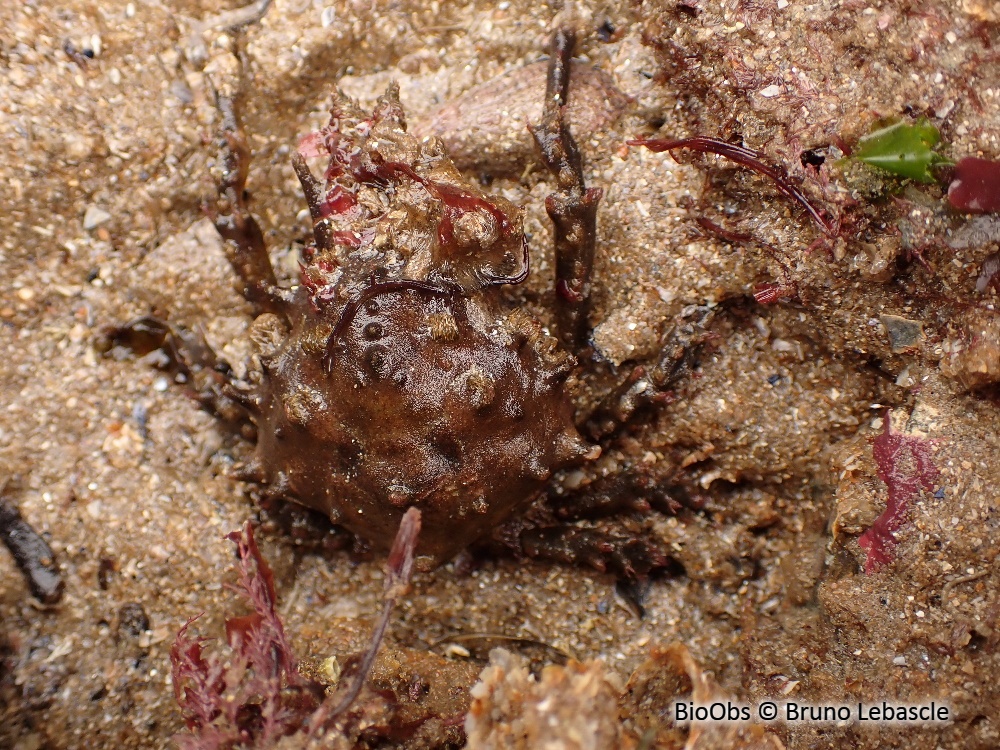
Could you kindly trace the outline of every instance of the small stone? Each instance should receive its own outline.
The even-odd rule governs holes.
[[[994,242],[1000,242],[1000,217],[991,215],[984,215],[974,217],[956,229],[947,242],[948,246],[955,249],[962,249],[984,247]]]
[[[92,230],[111,219],[111,214],[104,210],[94,205],[89,205],[86,210],[83,219],[83,228],[88,231]]]
[[[450,658],[461,658],[466,659],[471,657],[471,653],[465,648],[457,644],[448,644],[445,649],[445,655]]]
[[[935,118],[944,119],[954,110],[956,103],[953,99],[948,99],[939,106],[935,111]]]
[[[923,323],[892,315],[882,315],[879,319],[889,335],[890,346],[893,353],[903,353],[911,351],[920,347],[924,340]]]
[[[767,98],[772,98],[778,96],[781,92],[781,87],[775,84],[773,84],[766,87],[759,92],[762,97]]]
[[[342,669],[336,656],[331,656],[322,662],[320,671],[325,683],[329,686],[337,686],[340,680]]]

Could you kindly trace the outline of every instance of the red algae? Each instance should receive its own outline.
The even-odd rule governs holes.
[[[956,164],[954,176],[948,188],[948,199],[953,208],[966,212],[981,213],[1000,212],[1000,162],[973,157],[965,157]]]
[[[910,501],[919,494],[921,489],[930,490],[940,473],[931,458],[930,441],[919,438],[892,432],[888,412],[884,421],[884,430],[873,440],[873,456],[878,468],[878,474],[888,489],[888,500],[886,509],[859,539],[859,545],[866,550],[865,572],[871,574],[881,566],[891,561],[896,542],[894,534],[908,519]]]

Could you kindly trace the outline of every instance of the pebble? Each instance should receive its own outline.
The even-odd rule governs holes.
[[[86,209],[83,220],[83,228],[88,231],[95,228],[111,219],[111,214],[104,210],[94,205],[90,205]]]
[[[880,320],[888,334],[891,350],[895,353],[902,353],[911,351],[920,347],[924,339],[923,325],[920,321],[912,320],[893,315],[881,315]]]

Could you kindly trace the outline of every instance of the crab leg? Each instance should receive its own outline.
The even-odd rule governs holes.
[[[227,257],[242,285],[241,293],[249,302],[262,311],[283,313],[290,299],[287,291],[279,288],[266,248],[261,228],[248,209],[245,188],[250,159],[249,149],[231,98],[219,96],[218,107],[222,117],[222,139],[221,150],[222,174],[218,186],[221,210],[212,216],[216,229],[225,241]]]
[[[142,316],[123,325],[106,328],[98,345],[104,352],[121,345],[139,356],[145,356],[156,350],[163,352],[155,364],[159,368],[188,383],[191,394],[201,405],[226,421],[248,429],[247,412],[255,411],[252,394],[242,389],[234,382],[230,365],[218,356],[199,331],[189,331],[152,316]]]
[[[547,504],[561,521],[571,521],[588,518],[601,518],[626,513],[645,513],[654,508],[664,514],[675,515],[681,508],[685,497],[679,492],[676,499],[673,493],[658,477],[639,467],[633,466],[617,473],[598,478],[586,486],[564,495],[549,494]]]
[[[521,550],[526,556],[537,559],[544,559],[569,564],[587,565],[601,572],[609,572],[626,581],[634,581],[644,578],[654,569],[667,567],[671,562],[671,558],[650,541],[645,539],[613,535],[594,530],[567,525],[560,525],[526,530],[520,536]]]
[[[613,391],[599,403],[593,412],[582,421],[586,431],[594,441],[599,441],[613,434],[630,421],[637,411],[670,400],[666,390],[690,373],[702,347],[712,337],[709,328],[718,308],[691,306],[683,311],[677,324],[668,337],[662,341],[660,360],[650,369],[640,366],[635,367],[627,378]]]
[[[554,34],[546,90],[546,100],[541,122],[529,128],[539,148],[546,166],[557,180],[558,190],[546,198],[546,210],[554,223],[557,297],[557,320],[559,337],[564,344],[576,352],[586,348],[590,330],[588,318],[592,271],[596,234],[596,212],[603,191],[599,188],[585,188],[581,156],[565,122],[562,109],[567,100],[570,61],[575,41],[575,32],[561,28]]]

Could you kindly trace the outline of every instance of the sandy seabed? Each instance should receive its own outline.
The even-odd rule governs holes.
[[[941,154],[1000,159],[1000,7],[987,1],[579,2],[580,59],[607,74],[575,124],[590,185],[603,187],[592,316],[597,351],[621,368],[654,362],[665,338],[687,305],[717,305],[711,345],[668,404],[607,443],[598,465],[558,478],[564,489],[638,465],[705,505],[699,510],[599,522],[659,539],[686,572],[653,580],[641,619],[616,594],[612,577],[561,565],[497,558],[468,571],[451,564],[419,577],[390,630],[392,653],[438,652],[455,637],[484,632],[533,641],[602,664],[542,678],[543,690],[609,707],[636,668],[671,670],[742,701],[948,703],[954,720],[934,726],[774,725],[767,736],[688,736],[657,706],[588,735],[601,748],[652,729],[659,745],[829,747],[994,748],[1000,745],[1000,527],[997,419],[1000,332],[994,289],[976,290],[983,262],[999,249],[1000,221],[950,211],[939,185],[904,184],[837,158],[886,117],[925,117],[942,131]],[[541,77],[528,66],[544,58],[557,5],[531,2],[471,3],[276,1],[265,17],[239,35],[209,26],[229,6],[215,2],[2,2],[0,322],[0,476],[5,496],[51,542],[66,582],[61,603],[43,607],[32,599],[10,556],[0,552],[0,745],[13,748],[162,747],[184,727],[172,691],[168,651],[181,624],[201,612],[200,633],[221,636],[223,619],[243,606],[230,591],[232,548],[222,537],[258,514],[247,488],[229,473],[250,449],[146,362],[100,354],[103,329],[151,311],[203,331],[214,347],[239,367],[250,317],[205,214],[217,121],[210,87],[244,56],[245,127],[255,156],[248,188],[278,269],[289,280],[310,225],[288,156],[300,137],[324,123],[334,85],[368,105],[395,79],[415,132],[442,136],[470,175],[525,208],[534,274],[510,299],[550,323],[553,267],[544,198],[553,188],[531,149],[521,108],[478,132],[468,112],[541,99]],[[313,662],[358,651],[380,606],[382,560],[354,561],[346,552],[319,554],[265,528],[259,541],[276,570],[282,618],[300,656]],[[938,475],[914,499],[889,563],[868,574],[858,539],[884,509],[888,494],[872,451],[890,413],[892,430],[928,447]],[[832,239],[767,181],[719,160],[627,149],[625,139],[653,134],[738,139],[788,170],[809,197],[842,223]],[[473,744],[486,747],[531,710],[503,694],[496,736],[478,731]],[[517,663],[501,661],[483,679],[491,686],[520,684]],[[774,305],[757,305],[751,295],[763,283],[790,291]],[[588,747],[575,728],[555,723],[561,747]],[[577,395],[584,406],[609,378],[583,377]],[[471,91],[469,108],[446,106]]]

